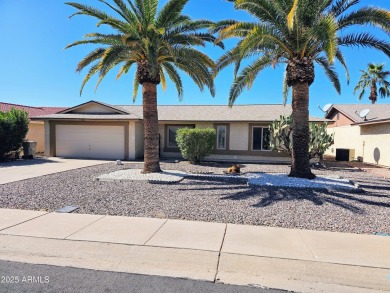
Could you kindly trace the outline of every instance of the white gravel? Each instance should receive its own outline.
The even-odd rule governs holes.
[[[300,178],[295,178],[289,177],[285,174],[266,174],[268,173],[260,174],[250,173],[245,175],[248,177],[248,185],[255,185],[264,187],[285,188],[310,189],[319,189],[349,191],[360,192],[360,188],[347,179],[343,179],[339,177],[331,176],[318,176],[312,180]]]
[[[141,169],[128,169],[112,172],[98,176],[96,179],[103,182],[116,181],[122,182],[123,181],[144,181],[154,183],[176,183],[180,182],[183,178],[187,176],[186,172],[175,170],[164,171],[159,173],[151,173],[143,174]]]
[[[162,183],[160,184],[178,183],[186,177],[198,179],[216,179],[231,180],[238,179],[251,185],[263,187],[286,188],[330,190],[339,190],[360,192],[362,190],[350,180],[341,178],[337,176],[318,176],[313,180],[298,178],[293,178],[289,177],[285,174],[250,173],[242,174],[212,174],[192,173],[176,170],[170,170],[157,173],[142,174],[142,169],[127,169],[104,174],[96,177],[96,180],[103,182],[145,181],[151,183]]]

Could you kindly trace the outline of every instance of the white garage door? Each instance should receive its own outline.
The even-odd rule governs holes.
[[[56,125],[56,156],[63,157],[86,158],[109,159],[125,159],[124,126],[104,126],[100,125],[98,126],[86,125]]]

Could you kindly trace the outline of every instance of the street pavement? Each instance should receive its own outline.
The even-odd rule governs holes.
[[[88,293],[92,292],[97,293],[118,292],[122,293],[126,292],[143,293],[198,293],[202,292],[213,293],[284,293],[287,291],[260,288],[256,287],[230,285],[217,283],[184,279],[154,276],[110,272],[64,267],[30,264],[4,261],[0,261],[0,278],[4,279],[4,283],[0,282],[0,292],[7,292],[11,293],[22,292],[36,293],[40,292],[83,293]]]
[[[114,216],[52,213],[22,210],[0,209],[0,260],[105,271],[171,277],[238,285],[271,288],[301,292],[379,292],[390,291],[390,237],[267,227],[162,219],[121,217]]]

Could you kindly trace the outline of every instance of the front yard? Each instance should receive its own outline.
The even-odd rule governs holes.
[[[15,208],[53,211],[67,205],[80,206],[79,213],[167,218],[283,227],[358,233],[390,233],[390,181],[385,172],[378,169],[375,174],[363,171],[350,163],[328,162],[328,169],[313,170],[317,175],[337,175],[354,181],[364,189],[364,193],[333,192],[306,190],[282,189],[272,189],[248,186],[235,180],[226,181],[186,178],[178,184],[151,184],[143,182],[100,182],[92,180],[97,176],[117,170],[130,168],[135,169],[142,168],[142,163],[126,163],[120,167],[112,163],[79,169],[6,184],[0,185],[0,208]],[[190,165],[186,162],[174,163],[162,162],[162,168],[166,170],[178,170],[190,172],[222,173],[229,164],[215,163],[206,163],[201,166]],[[289,167],[285,165],[244,164],[241,172],[255,172],[288,173]]]

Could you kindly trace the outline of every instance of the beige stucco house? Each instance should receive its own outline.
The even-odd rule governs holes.
[[[334,123],[328,125],[328,133],[335,133],[335,143],[326,153],[326,155],[335,156],[338,149],[350,149],[353,159],[360,159],[368,163],[390,167],[390,104],[336,104],[329,109],[325,117],[334,121]],[[368,113],[366,116],[360,115],[362,111]],[[366,109],[369,111],[364,111]]]
[[[31,119],[38,116],[52,114],[67,108],[62,107],[37,107],[22,105],[0,102],[0,111],[4,112],[8,112],[13,108],[26,111],[30,119],[28,127],[28,132],[25,139],[37,142],[36,151],[43,153],[45,150],[44,125],[44,121],[34,120]]]
[[[289,160],[285,153],[274,152],[269,149],[268,134],[269,123],[283,115],[289,115],[291,111],[291,106],[275,105],[237,105],[230,108],[224,105],[177,105],[167,106],[158,106],[160,142],[160,157],[165,158],[180,158],[180,152],[175,141],[176,129],[184,127],[197,127],[204,128],[211,127],[217,129],[217,138],[214,151],[209,159],[244,161],[284,162]],[[143,117],[142,106],[132,105],[115,106],[95,101],[92,101],[67,109],[56,114],[42,116],[35,118],[45,122],[45,155],[50,156],[134,160],[143,158]],[[310,117],[310,121],[321,122],[325,119]]]

